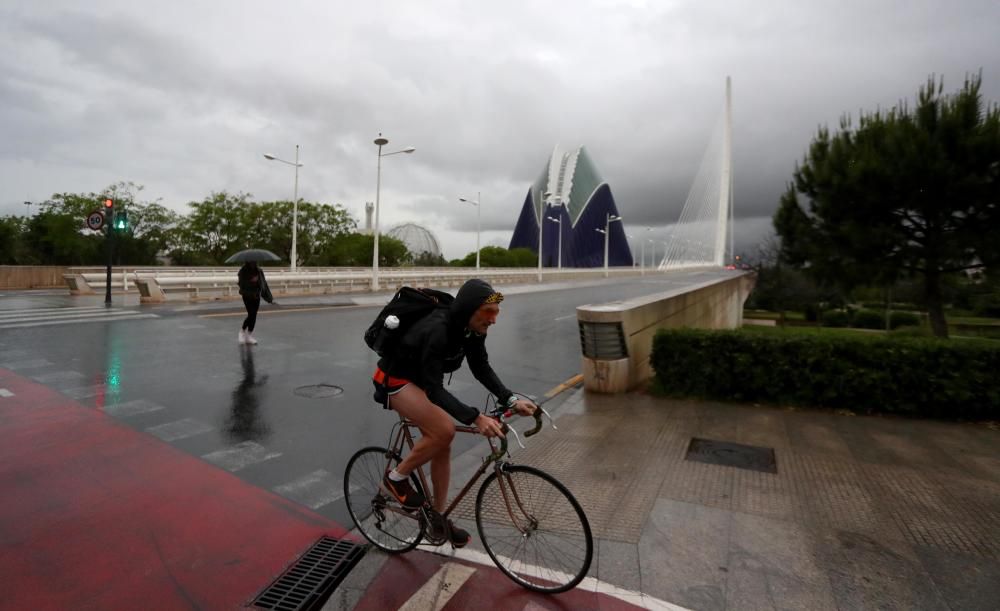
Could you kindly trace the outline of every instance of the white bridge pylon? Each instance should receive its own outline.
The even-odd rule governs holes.
[[[727,77],[724,107],[702,159],[701,163],[678,220],[671,228],[668,236],[666,253],[657,266],[659,270],[670,269],[727,265],[733,258],[732,220],[733,216],[732,128],[731,111],[731,79]]]

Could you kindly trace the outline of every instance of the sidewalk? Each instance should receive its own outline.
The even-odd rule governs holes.
[[[645,394],[610,396],[576,392],[557,411],[558,432],[550,429],[529,441],[513,460],[546,469],[566,484],[583,504],[598,542],[587,588],[610,584],[653,598],[623,598],[651,608],[665,608],[663,601],[693,609],[996,609],[1000,594],[1000,432],[981,425],[843,415],[817,410],[793,410],[654,398]],[[692,437],[774,448],[776,474],[684,459]],[[372,551],[364,562],[368,565],[329,602],[326,609],[350,608],[375,574],[399,572],[401,559]],[[464,482],[463,471],[476,467],[479,455],[472,451],[458,458],[453,482]],[[475,533],[471,503],[458,509],[466,528]],[[453,553],[447,546],[436,551],[461,559],[475,556],[475,545]],[[494,608],[523,608],[505,606],[503,597],[493,599]]]

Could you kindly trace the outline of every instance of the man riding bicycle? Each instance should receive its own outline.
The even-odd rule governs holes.
[[[444,374],[456,371],[466,357],[474,377],[506,407],[522,415],[532,415],[537,407],[531,401],[520,399],[504,386],[489,364],[485,343],[488,328],[496,322],[503,296],[482,279],[471,279],[460,288],[455,299],[447,309],[439,308],[418,321],[401,337],[394,355],[380,359],[373,380],[378,391],[388,391],[388,406],[415,424],[421,432],[421,436],[405,459],[383,478],[382,487],[406,509],[418,509],[427,501],[408,481],[412,472],[424,464],[430,462],[434,507],[439,512],[445,511],[450,477],[451,443],[456,431],[453,418],[466,425],[474,425],[483,436],[494,437],[503,434],[499,421],[462,402],[444,388]],[[451,544],[462,548],[471,540],[471,534],[447,521]],[[429,524],[435,539],[443,539],[445,524]]]

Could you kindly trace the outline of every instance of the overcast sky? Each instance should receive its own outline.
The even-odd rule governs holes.
[[[734,169],[737,250],[750,250],[768,228],[779,196],[819,125],[837,126],[841,115],[909,101],[932,73],[944,77],[946,92],[958,89],[967,73],[983,70],[985,98],[1000,101],[1000,4],[997,0],[773,2],[564,1],[281,2],[256,0],[201,2],[0,0],[0,215],[25,213],[24,201],[43,201],[55,192],[94,192],[122,179],[146,186],[141,196],[182,212],[214,191],[249,192],[258,200],[292,199],[293,168],[263,159],[263,152],[291,160],[300,144],[299,196],[310,201],[342,204],[362,223],[364,202],[375,200],[377,154],[373,139],[381,132],[391,141],[386,151],[415,145],[416,153],[383,158],[381,227],[414,221],[434,230],[450,259],[475,249],[476,210],[456,200],[482,193],[483,244],[507,245],[529,185],[542,171],[554,147],[585,146],[613,193],[629,231],[649,225],[664,228],[676,221],[722,107],[726,75],[733,81]]]

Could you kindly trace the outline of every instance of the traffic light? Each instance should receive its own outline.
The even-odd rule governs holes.
[[[121,231],[128,231],[128,222],[127,211],[123,210],[115,214],[115,219],[114,226],[116,230]]]
[[[109,198],[105,198],[103,202],[103,205],[106,211],[110,211],[113,207],[114,203],[113,199]]]

